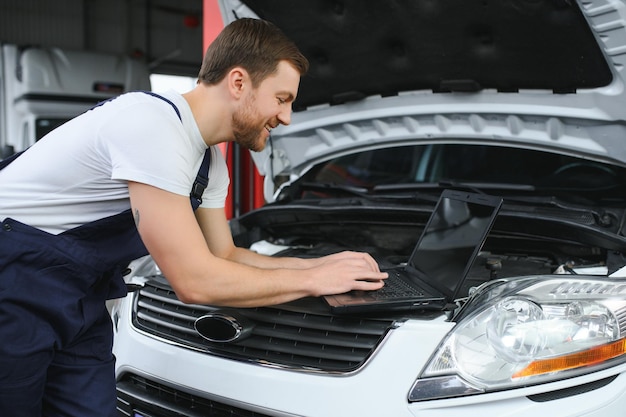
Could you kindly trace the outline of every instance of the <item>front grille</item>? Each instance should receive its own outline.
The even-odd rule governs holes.
[[[314,314],[270,307],[243,309],[236,309],[239,313],[255,324],[252,333],[244,339],[229,343],[212,343],[201,337],[193,328],[196,319],[219,308],[205,306],[184,304],[177,299],[175,294],[164,278],[158,275],[147,282],[135,298],[133,323],[136,328],[145,332],[177,343],[189,348],[224,357],[292,368],[332,372],[350,372],[363,365],[395,322],[389,319],[366,319],[334,316],[318,312]]]
[[[152,417],[261,417],[266,415],[225,404],[194,395],[178,390],[159,382],[133,374],[124,374],[117,383],[117,412],[120,417],[133,417],[137,415]]]

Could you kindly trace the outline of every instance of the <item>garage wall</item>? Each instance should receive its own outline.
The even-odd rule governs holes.
[[[202,59],[202,0],[0,0],[0,42],[27,45],[55,46],[69,49],[88,50],[130,55],[144,59],[149,65],[152,72],[179,75],[196,76]]]

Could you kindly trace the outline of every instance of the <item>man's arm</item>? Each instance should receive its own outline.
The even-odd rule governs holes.
[[[280,258],[261,255],[247,249],[236,247],[234,244],[224,209],[212,209],[198,208],[195,213],[196,218],[206,241],[212,253],[220,258],[243,264],[266,269],[286,268],[301,269],[311,267],[304,259],[294,258]]]
[[[246,307],[277,304],[303,297],[345,292],[354,289],[371,290],[380,288],[387,275],[378,271],[370,256],[362,253],[349,252],[309,261],[285,258],[274,259],[235,247],[223,210],[200,209],[197,220],[190,206],[189,198],[164,191],[142,183],[129,182],[131,205],[136,224],[143,242],[181,301],[189,303],[223,305]]]
[[[348,252],[317,258],[277,257],[265,256],[244,248],[236,247],[233,242],[229,226],[223,209],[207,209],[199,208],[195,213],[198,222],[211,251],[216,256],[236,262],[260,268],[269,269],[285,268],[292,269],[302,269],[313,268],[331,260],[359,257],[369,263],[372,270],[377,271],[379,266],[369,254],[362,253]]]

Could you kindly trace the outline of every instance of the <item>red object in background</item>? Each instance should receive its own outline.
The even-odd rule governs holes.
[[[238,148],[234,143],[223,143],[218,146],[225,157],[229,170],[231,181],[225,208],[227,218],[230,219],[253,209],[260,207],[264,204],[263,187],[263,178],[258,172],[248,150]],[[224,26],[217,0],[203,0],[203,46],[205,50],[220,32]]]
[[[191,28],[195,28],[199,26],[200,22],[200,20],[198,16],[192,15],[185,15],[183,19],[183,22],[185,26]]]
[[[241,214],[259,207],[265,203],[263,192],[263,186],[264,178],[260,175],[248,150],[242,150],[240,153],[240,168],[242,187],[241,192],[242,198],[240,208]]]

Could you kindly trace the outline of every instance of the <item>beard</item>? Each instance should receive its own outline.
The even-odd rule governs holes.
[[[265,124],[260,125],[256,122],[259,118],[258,114],[255,110],[255,104],[256,100],[254,95],[250,95],[240,110],[236,111],[232,117],[232,122],[234,141],[243,147],[255,152],[259,152],[265,148],[265,142],[260,139],[261,135],[265,129]]]

